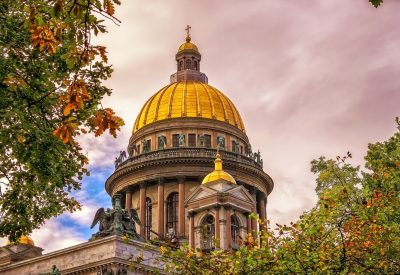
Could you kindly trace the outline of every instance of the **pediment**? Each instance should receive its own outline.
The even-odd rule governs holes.
[[[201,199],[207,197],[211,196],[219,192],[203,185],[200,185],[191,193],[185,201],[185,204],[187,204],[193,201],[196,201]]]
[[[249,192],[242,186],[237,186],[237,187],[232,189],[227,192],[228,193],[232,196],[247,202],[251,204],[255,204],[256,203],[255,201]]]
[[[221,181],[219,182],[215,182],[207,186],[209,188],[219,192],[225,192],[233,188],[235,188],[235,186],[232,186],[232,184],[225,181]]]

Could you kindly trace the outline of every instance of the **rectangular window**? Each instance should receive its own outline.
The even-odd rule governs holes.
[[[205,147],[210,148],[211,148],[211,135],[205,135]]]
[[[232,152],[238,153],[235,151],[237,151],[236,144],[236,142],[234,141],[232,141],[232,147],[231,148]]]
[[[175,134],[173,135],[173,139],[172,146],[175,147],[179,147],[179,134]]]
[[[188,137],[188,146],[195,147],[196,145],[196,134],[189,134]]]
[[[243,146],[240,146],[240,152],[243,156]]]

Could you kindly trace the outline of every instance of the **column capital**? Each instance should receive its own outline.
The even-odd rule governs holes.
[[[166,181],[166,179],[162,177],[157,179],[159,180],[157,181],[158,185],[164,185],[164,184]]]
[[[130,185],[130,186],[125,187],[123,190],[126,192],[133,192],[134,188],[134,187]]]
[[[141,181],[143,182],[139,182],[140,189],[146,188],[147,184],[145,181]]]
[[[186,178],[185,176],[178,176],[177,178],[177,182],[180,183],[184,183]]]

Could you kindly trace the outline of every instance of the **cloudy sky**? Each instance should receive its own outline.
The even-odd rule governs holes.
[[[51,220],[40,230],[31,235],[37,245],[45,248],[45,253],[85,241],[95,232],[89,228],[93,216],[98,207],[111,205],[104,189],[104,181],[113,171],[113,160],[119,150],[126,148],[136,116],[147,99],[168,82],[176,67],[174,57],[179,45],[184,42],[186,24],[192,25],[192,42],[197,44],[202,55],[202,71],[208,75],[209,83],[223,92],[234,102],[244,121],[253,149],[260,149],[264,160],[264,170],[274,179],[275,187],[268,200],[268,216],[274,222],[287,223],[315,205],[314,178],[310,171],[310,161],[322,155],[332,157],[352,151],[354,164],[362,164],[368,142],[383,141],[395,132],[394,118],[400,115],[400,0],[386,0],[382,7],[375,9],[365,0],[236,0],[202,1],[155,0],[151,1],[127,0],[117,10],[117,16],[123,23],[119,26],[109,23],[109,33],[97,39],[99,43],[108,47],[109,59],[115,70],[107,85],[115,90],[111,97],[104,100],[103,105],[111,107],[127,122],[117,139],[105,135],[101,138],[87,137],[83,141],[90,158],[91,177],[84,179],[83,189],[76,194],[83,205],[82,211],[72,214],[66,214]]]

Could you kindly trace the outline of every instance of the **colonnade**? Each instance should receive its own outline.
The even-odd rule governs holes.
[[[181,238],[185,236],[185,209],[184,205],[185,195],[185,177],[177,177],[178,187],[178,219],[177,236]],[[165,196],[164,192],[165,178],[159,178],[157,182],[157,192],[158,208],[157,214],[158,224],[157,233],[161,236],[165,236]],[[223,218],[226,222],[226,236],[231,236],[231,210],[228,206],[224,208],[225,216],[221,217],[221,206],[215,207],[215,238],[220,240],[221,234],[220,228],[221,218]],[[139,217],[142,222],[142,225],[139,230],[140,235],[145,236],[146,202],[146,182],[141,182],[139,185]],[[258,213],[261,220],[266,220],[266,198],[263,194],[257,201],[257,191],[252,188],[251,193],[254,199],[257,203],[252,210],[253,213]],[[194,213],[189,213],[188,217],[189,221],[189,230],[188,234],[189,240],[189,244],[193,249],[195,246],[195,232]],[[259,230],[257,220],[249,217],[251,213],[246,213],[247,221],[246,228],[247,232],[256,235]],[[126,191],[126,197],[125,208],[128,210],[132,208],[132,197],[133,189],[129,187]],[[226,238],[226,246],[231,249],[232,243],[231,238]]]

